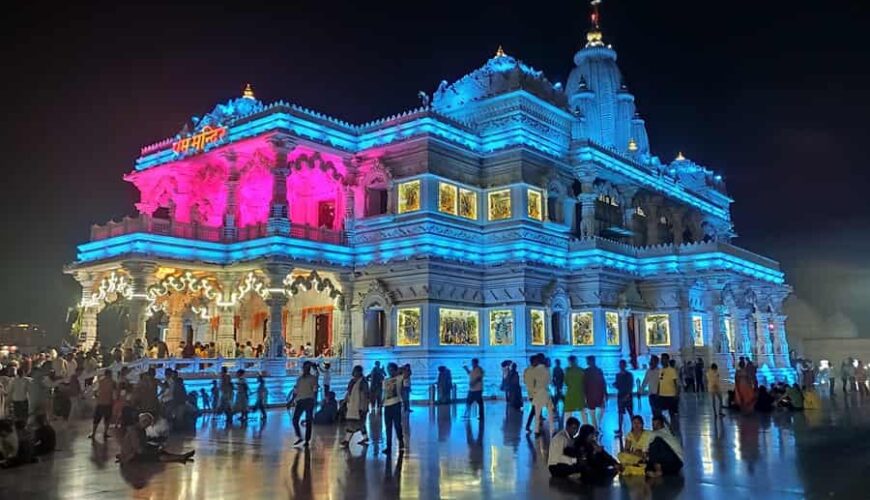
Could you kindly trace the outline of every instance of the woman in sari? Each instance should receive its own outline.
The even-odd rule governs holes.
[[[506,382],[506,393],[508,406],[517,410],[522,410],[523,404],[522,389],[520,383],[520,378],[517,369],[516,363],[511,363],[510,369],[507,375]]]
[[[744,413],[749,413],[753,411],[757,399],[755,385],[751,371],[747,367],[742,359],[738,365],[735,375],[735,401]]]

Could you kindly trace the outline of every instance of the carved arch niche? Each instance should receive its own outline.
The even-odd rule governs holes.
[[[357,186],[357,205],[355,213],[361,214],[365,217],[373,217],[390,213],[393,202],[390,195],[392,179],[392,175],[386,167],[382,160],[378,158],[364,164],[359,175]]]
[[[552,282],[544,292],[544,303],[547,313],[548,329],[548,343],[551,345],[567,345],[571,343],[570,338],[569,326],[571,306],[571,300],[569,295],[563,287],[555,282]]]
[[[554,223],[567,224],[569,221],[568,215],[571,209],[567,194],[568,190],[566,184],[560,179],[556,178],[551,180],[547,183],[547,220]]]
[[[367,290],[359,294],[359,304],[358,311],[361,316],[361,323],[363,327],[361,342],[362,347],[381,347],[393,345],[392,338],[392,315],[394,303],[393,295],[381,280],[375,279],[370,282]]]

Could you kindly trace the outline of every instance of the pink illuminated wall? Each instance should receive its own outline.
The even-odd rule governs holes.
[[[209,152],[150,169],[130,174],[124,178],[132,183],[140,190],[140,201],[136,206],[141,213],[152,215],[160,207],[170,209],[176,221],[184,223],[194,222],[213,227],[222,226],[228,200],[227,183],[231,165],[223,153],[224,147]],[[344,163],[340,157],[299,147],[288,155],[287,199],[291,223],[337,230],[343,228],[344,208]],[[232,144],[239,176],[236,198],[238,228],[263,223],[268,219],[273,187],[272,167],[275,162],[273,150],[263,137]]]

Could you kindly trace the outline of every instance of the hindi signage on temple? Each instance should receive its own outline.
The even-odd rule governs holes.
[[[214,127],[206,125],[199,133],[181,139],[173,143],[172,148],[175,153],[182,154],[191,151],[203,151],[208,144],[215,143],[225,136],[227,130],[226,127]]]

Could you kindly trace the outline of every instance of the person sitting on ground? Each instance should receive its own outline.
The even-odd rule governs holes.
[[[660,477],[664,475],[677,475],[683,466],[683,450],[681,445],[677,439],[670,431],[663,417],[659,416],[654,416],[652,421],[653,431],[650,436],[649,446],[647,450],[647,476],[652,477]]]
[[[784,396],[779,400],[778,405],[787,409],[794,411],[802,411],[804,408],[804,398],[803,393],[799,385],[796,383],[787,388]]]
[[[10,460],[14,460],[18,453],[18,437],[12,420],[0,420],[0,466],[4,466]]]
[[[154,417],[149,413],[141,413],[138,419],[138,423],[127,431],[122,441],[121,452],[118,456],[118,461],[123,465],[135,462],[174,462],[185,463],[194,456],[195,450],[180,454],[168,453],[161,446],[148,442],[146,431],[154,422]]]
[[[739,410],[740,408],[736,401],[736,392],[733,390],[727,390],[727,403],[726,408],[730,410]]]
[[[775,400],[768,391],[766,387],[762,385],[763,386],[759,386],[757,398],[755,405],[755,410],[762,413],[768,413],[772,411],[774,406]]]
[[[35,456],[39,456],[54,452],[56,448],[56,434],[54,428],[48,422],[44,415],[38,415],[35,420],[36,427],[33,432],[33,452]]]
[[[622,451],[616,455],[622,466],[634,466],[645,463],[651,433],[645,430],[643,416],[636,415],[631,418],[631,429],[629,433],[625,435]]]
[[[605,451],[598,441],[599,432],[591,425],[586,424],[580,427],[575,442],[575,446],[578,452],[581,469],[581,476],[584,483],[593,484],[600,484],[611,480],[620,470],[620,464],[615,458]]]
[[[314,425],[330,425],[337,422],[338,412],[338,405],[334,391],[329,391],[326,398],[321,407],[314,415]]]
[[[579,479],[581,475],[581,466],[577,460],[578,454],[575,444],[575,440],[581,424],[577,418],[571,417],[567,419],[564,429],[558,432],[551,438],[548,455],[548,468],[550,473],[553,478],[562,478]]]
[[[25,464],[36,463],[37,461],[33,453],[33,438],[30,432],[27,430],[25,421],[18,420],[14,422],[11,434],[4,428],[0,430],[0,439],[12,441],[13,439],[17,441],[14,454],[10,452],[12,447],[4,444],[4,448],[9,448],[10,453],[5,452],[0,463],[0,467],[4,468],[10,468]],[[41,413],[35,418],[46,418]]]

